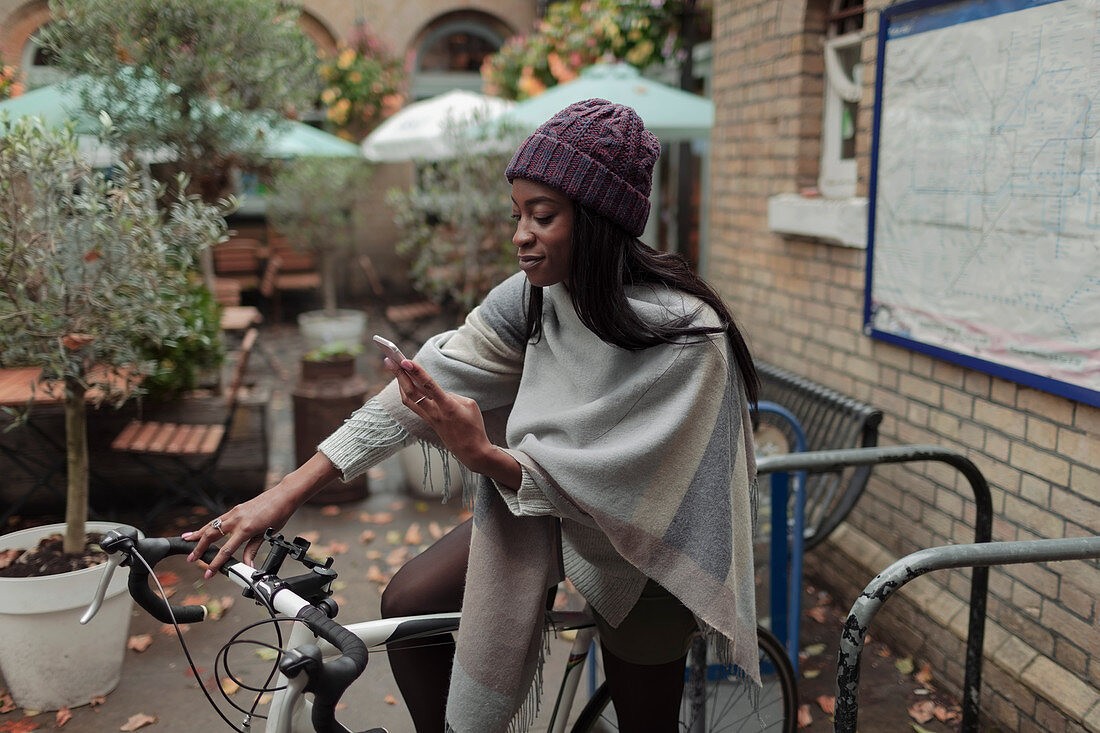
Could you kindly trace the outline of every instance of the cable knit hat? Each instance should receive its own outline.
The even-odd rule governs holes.
[[[637,237],[644,231],[650,208],[649,197],[654,165],[660,153],[660,143],[654,135],[646,130],[640,117],[632,108],[602,99],[590,99],[569,105],[543,124],[521,144],[505,171],[509,182],[519,178],[540,182],[560,190],[572,199],[590,207]]]

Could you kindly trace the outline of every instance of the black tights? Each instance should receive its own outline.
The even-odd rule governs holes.
[[[394,576],[382,594],[381,613],[384,618],[421,614],[453,612],[461,609],[472,524],[467,520],[403,566]],[[621,730],[654,733],[677,730],[677,718],[683,682],[685,659],[657,665],[633,664],[620,659],[603,649],[604,666]],[[453,636],[445,635],[390,644],[389,651],[391,668],[418,733],[439,733],[444,730],[446,698],[455,648]]]

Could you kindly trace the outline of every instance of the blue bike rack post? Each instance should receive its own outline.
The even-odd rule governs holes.
[[[771,474],[770,594],[769,603],[772,631],[786,649],[796,674],[799,666],[798,654],[799,650],[804,529],[806,471],[794,472],[794,497],[792,517],[787,516],[791,485],[792,472],[780,471]],[[775,415],[787,423],[795,440],[790,453],[806,452],[807,444],[804,430],[796,417],[787,409],[773,402],[760,401],[757,412]]]

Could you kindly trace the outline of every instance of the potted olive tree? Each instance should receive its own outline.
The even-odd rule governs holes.
[[[359,342],[365,327],[363,311],[338,308],[338,274],[340,264],[352,253],[360,228],[357,223],[361,209],[359,197],[365,190],[374,168],[362,158],[304,157],[284,162],[273,177],[267,199],[267,216],[273,227],[295,247],[312,254],[320,267],[323,310],[302,313],[298,320],[308,343],[313,349],[335,341]]]
[[[63,391],[67,477],[66,524],[27,530],[0,538],[0,549],[27,549],[14,564],[30,565],[29,578],[0,577],[0,667],[17,704],[39,710],[82,704],[112,689],[118,682],[129,618],[129,601],[122,577],[112,593],[120,599],[112,610],[110,601],[89,627],[77,626],[78,607],[87,603],[102,571],[88,558],[95,540],[86,521],[89,482],[86,412],[90,400],[121,404],[141,390],[140,382],[158,366],[144,357],[151,346],[187,336],[182,309],[187,302],[189,278],[200,250],[224,237],[225,223],[219,209],[178,193],[164,209],[156,203],[164,190],[137,167],[124,166],[108,177],[89,168],[80,158],[72,131],[48,129],[34,117],[13,122],[0,120],[0,345],[0,364],[6,367],[27,366],[42,368],[42,389]],[[35,543],[40,537],[63,533],[62,549],[77,570],[35,578]],[[42,627],[51,620],[62,624],[58,629]]]

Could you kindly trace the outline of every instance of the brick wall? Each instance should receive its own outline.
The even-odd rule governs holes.
[[[880,432],[882,444],[929,443],[955,448],[972,459],[989,480],[993,498],[995,540],[1019,540],[1100,534],[1100,410],[864,337],[861,333],[865,252],[809,238],[781,236],[767,229],[767,198],[813,185],[817,175],[822,106],[822,38],[824,1],[767,2],[716,0],[713,81],[717,125],[713,133],[710,239],[705,272],[731,305],[757,356],[882,408],[887,413]],[[991,571],[983,711],[1010,730],[1100,731],[1100,627],[1096,603],[1100,572],[1097,562],[1009,566]],[[833,586],[847,605],[873,575],[895,559],[926,546],[972,541],[975,510],[967,481],[940,463],[881,467],[841,533],[806,559],[809,571]],[[885,606],[875,625],[897,638],[900,647],[932,663],[937,677],[957,685],[961,679],[970,572],[942,571],[916,581]],[[863,49],[865,89],[857,122],[861,195],[866,195],[873,96],[872,91],[878,5],[867,9]]]

